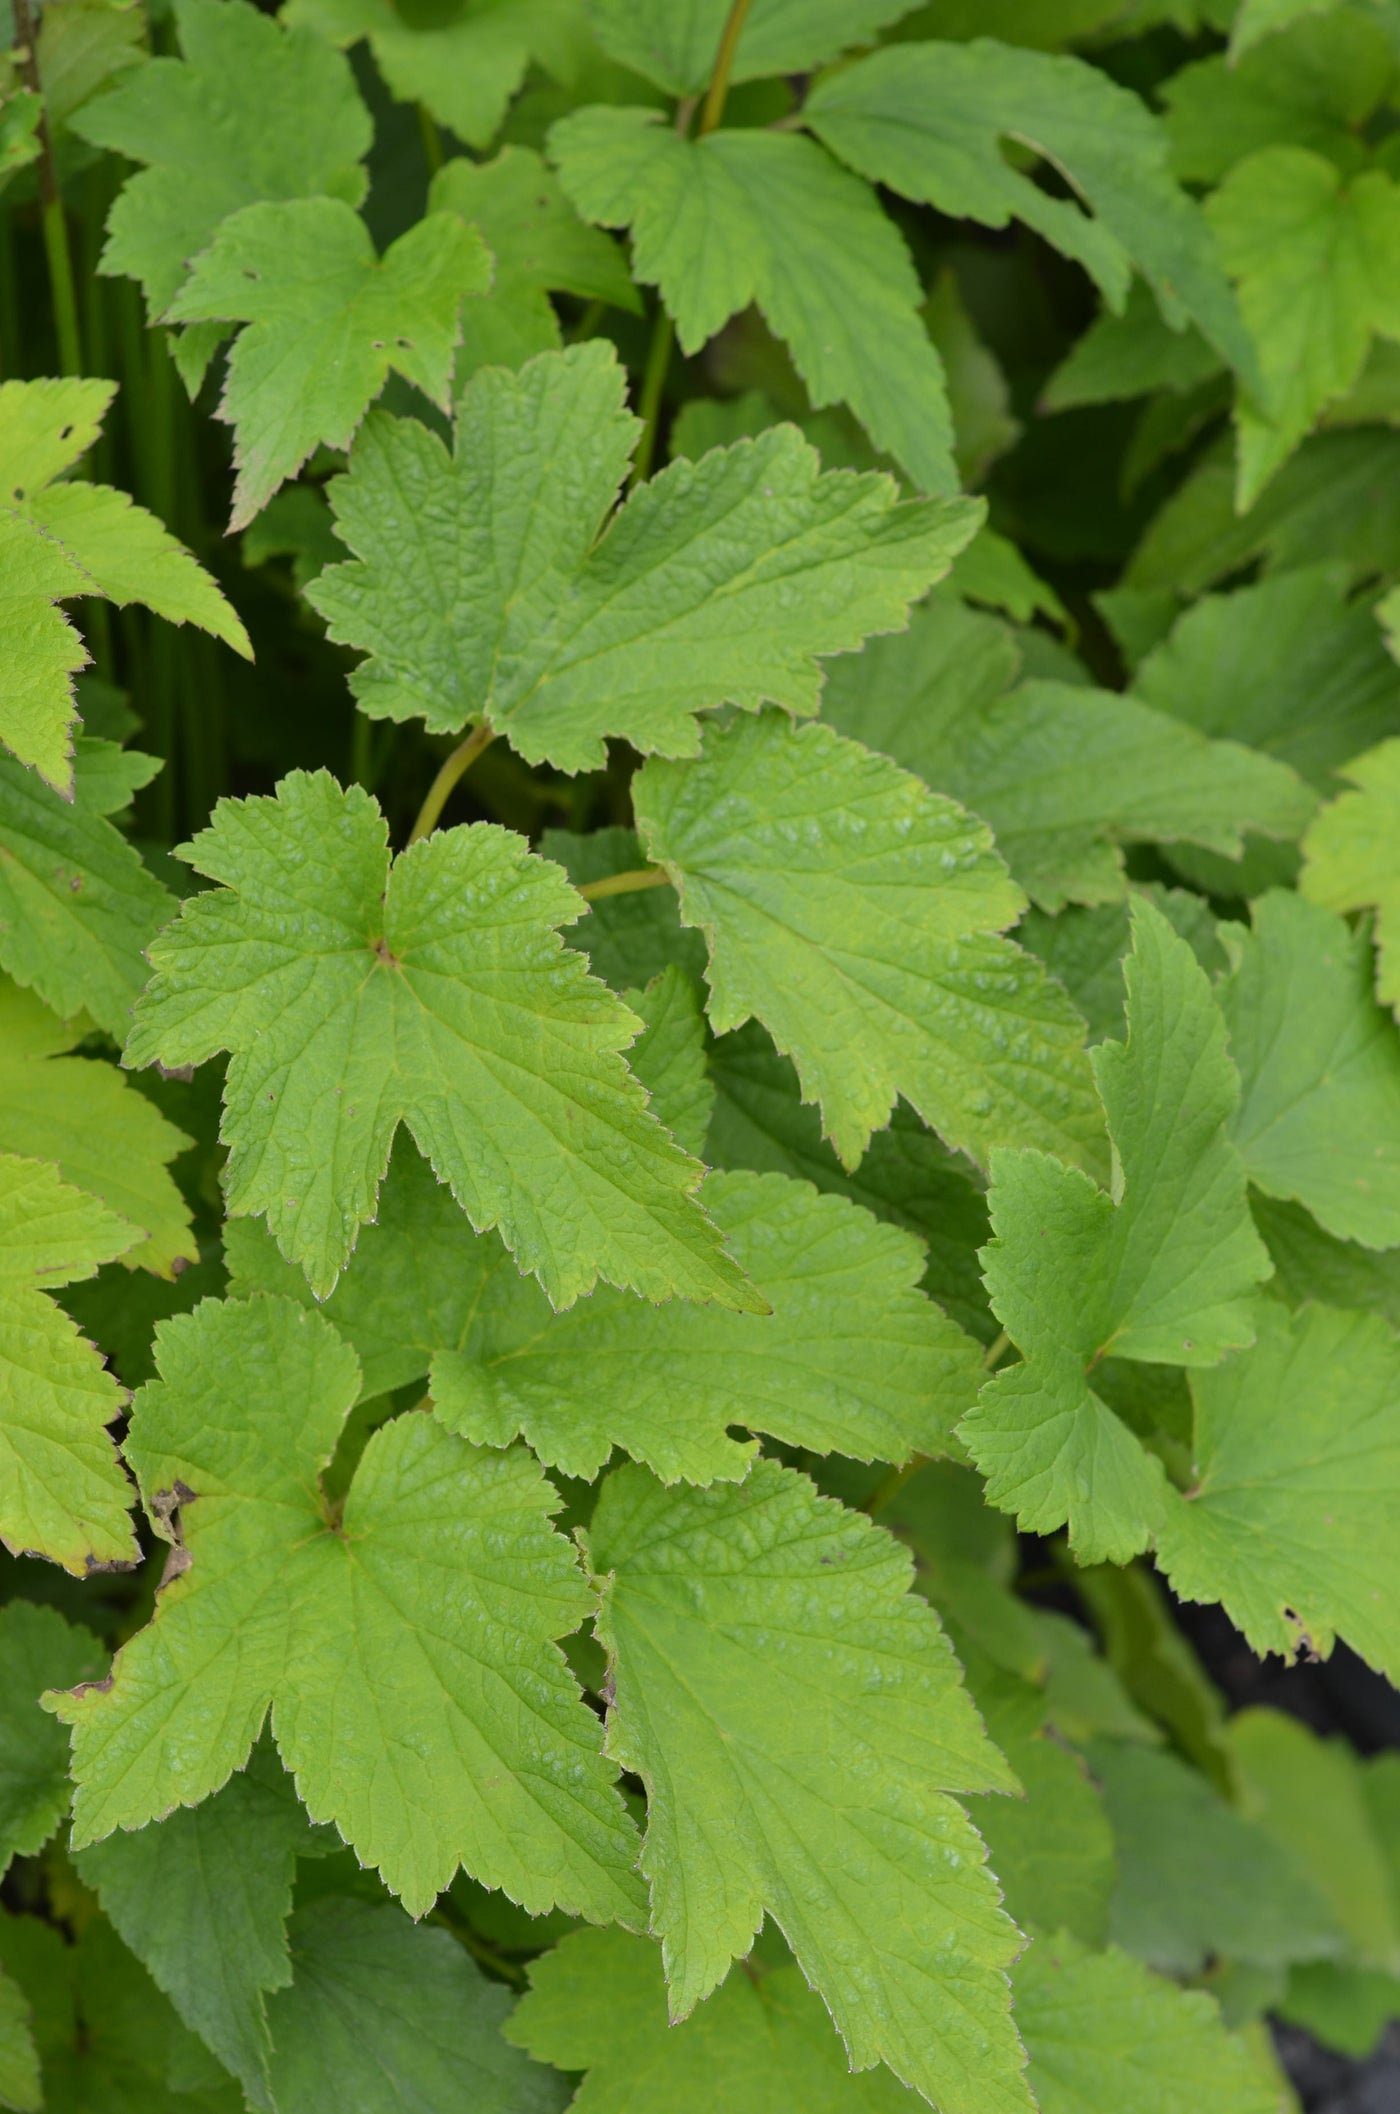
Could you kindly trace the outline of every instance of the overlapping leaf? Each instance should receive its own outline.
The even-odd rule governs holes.
[[[0,2104],[24,2114],[38,2114],[43,2105],[39,2064],[32,2033],[30,2006],[21,1989],[0,1968]]]
[[[644,752],[695,754],[699,739],[694,714],[727,700],[754,710],[766,700],[811,713],[821,692],[820,656],[855,650],[870,632],[902,625],[911,602],[945,572],[980,518],[975,502],[899,504],[889,479],[821,472],[819,458],[790,426],[665,471],[608,520],[639,428],[624,408],[625,375],[610,347],[598,342],[532,360],[517,377],[495,368],[477,375],[459,405],[454,454],[417,422],[372,416],[332,493],[339,532],[358,560],[323,573],[309,592],[337,640],[370,652],[352,682],[362,710],[395,720],[421,714],[431,731],[456,731],[473,718],[504,734],[525,758],[577,772],[603,762],[605,737],[624,738]]]
[[[67,1767],[67,1742],[62,1730],[39,1706],[39,1695],[47,1688],[100,1678],[104,1656],[91,1632],[72,1626],[54,1609],[15,1599],[0,1611],[0,1812],[0,1877],[14,1856],[33,1856],[46,1844],[67,1812],[71,1793]]]
[[[683,2018],[719,1984],[770,1913],[830,2010],[858,2069],[882,2060],[951,2114],[1029,2108],[1004,1974],[1020,1942],[981,1860],[981,1844],[949,1792],[1013,1788],[1014,1780],[985,1736],[933,1612],[908,1594],[909,1556],[869,1521],[818,1495],[804,1477],[760,1460],[742,1485],[668,1492],[642,1469],[622,1468],[605,1483],[586,1540],[590,1565],[605,1583],[599,1634],[610,1654],[615,1700],[609,1715],[608,1750],[648,1784],[648,1833],[641,1866],[651,1885],[651,1928],[662,1937],[672,2016]]]
[[[1317,816],[1304,841],[1305,864],[1299,887],[1308,898],[1336,912],[1375,909],[1378,947],[1377,990],[1383,1002],[1400,1009],[1400,739],[1393,738],[1358,757],[1337,774],[1355,788],[1344,792]]]
[[[374,1206],[395,1130],[403,1120],[479,1231],[496,1226],[522,1268],[535,1271],[553,1301],[565,1306],[602,1276],[656,1299],[680,1294],[745,1307],[754,1300],[692,1195],[701,1173],[652,1116],[620,1053],[638,1032],[636,1018],[561,945],[555,928],[576,918],[580,902],[561,874],[503,829],[481,824],[433,835],[391,863],[380,810],[357,786],[344,793],[327,774],[290,774],[275,796],[223,802],[185,855],[222,888],[192,898],[150,952],[157,973],[139,1007],[128,1062],[201,1063],[222,1048],[233,1052],[225,1093],[229,1213],[264,1212],[280,1246],[322,1297],[331,1290]]]
[[[591,0],[589,15],[600,42],[610,54],[677,98],[702,92],[710,80],[729,12],[729,0],[702,0],[679,11],[663,0]],[[787,0],[756,0],[744,19],[733,55],[730,79],[740,82],[765,75],[806,73],[847,46],[872,41],[876,32],[909,11],[908,0],[805,0],[796,8]]]
[[[419,1915],[460,1864],[535,1912],[557,1903],[602,1921],[639,1915],[631,1826],[600,1750],[601,1736],[552,1640],[577,1626],[591,1605],[569,1545],[548,1524],[559,1500],[525,1450],[480,1452],[420,1413],[399,1417],[371,1437],[338,1517],[323,1498],[319,1482],[361,1384],[356,1358],[325,1320],[283,1300],[205,1304],[157,1332],[161,1378],[139,1394],[126,1447],[153,1520],[182,1549],[150,1623],[117,1656],[109,1685],[48,1697],[49,1707],[74,1727],[75,1848],[207,1798],[244,1764],[270,1707],[276,1743],[314,1820],[328,1819]]]

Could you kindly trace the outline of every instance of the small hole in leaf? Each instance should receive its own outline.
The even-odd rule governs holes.
[[[58,437],[62,441],[67,441],[73,434],[74,428],[71,423],[63,427]]]
[[[15,486],[13,489],[13,496],[16,501],[22,501],[25,497],[25,488],[21,486]]]
[[[250,267],[242,267],[242,273],[245,279],[256,282],[260,279],[260,273],[256,270]]]
[[[398,347],[402,349],[412,349],[413,343],[411,339],[400,336],[397,341]]]

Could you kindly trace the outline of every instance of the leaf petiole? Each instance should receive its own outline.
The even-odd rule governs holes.
[[[432,832],[451,793],[460,779],[495,737],[495,732],[483,723],[474,727],[457,747],[451,751],[440,767],[424,800],[409,836],[409,845],[415,844]]]
[[[670,875],[661,866],[629,870],[588,883],[576,884],[578,893],[588,902],[672,884]]]

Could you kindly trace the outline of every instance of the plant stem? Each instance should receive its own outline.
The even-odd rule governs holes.
[[[434,828],[451,792],[473,762],[496,736],[484,723],[473,728],[459,745],[447,757],[439,769],[418,813],[408,840],[410,845],[427,836]]]
[[[578,893],[590,903],[601,899],[645,890],[664,885],[672,885],[669,875],[661,866],[630,870],[585,884],[576,884]]]
[[[575,322],[565,334],[566,343],[571,345],[592,338],[597,331],[608,304],[600,298],[594,298],[588,302]]]
[[[675,335],[673,319],[659,301],[644,374],[638,409],[642,430],[628,483],[634,486],[646,479],[650,472],[656,449],[659,415]]]
[[[65,375],[81,375],[83,367],[77,303],[66,217],[59,189],[46,108],[41,113],[36,131],[39,144],[38,177],[43,238],[46,253],[60,368]],[[42,98],[35,32],[30,0],[13,0],[14,35],[21,52],[20,71],[27,87]]]
[[[990,1372],[994,1370],[1003,1354],[1010,1346],[1010,1339],[1007,1331],[1003,1329],[986,1349],[983,1361],[984,1369]]]
[[[418,120],[430,178],[436,175],[443,166],[445,158],[441,135],[435,119],[423,103],[419,102],[417,106]]]
[[[721,120],[730,85],[730,77],[739,42],[750,8],[751,0],[733,0],[721,37],[710,83],[701,113],[697,136],[702,138],[717,127]]]

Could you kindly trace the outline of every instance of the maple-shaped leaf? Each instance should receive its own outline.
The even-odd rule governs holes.
[[[361,1383],[356,1358],[325,1319],[285,1300],[260,1299],[206,1303],[156,1330],[160,1377],[137,1395],[126,1450],[154,1524],[181,1549],[149,1624],[118,1652],[109,1684],[47,1696],[46,1705],[73,1727],[74,1849],[207,1798],[244,1764],[269,1710],[276,1744],[313,1819],[329,1820],[415,1914],[423,1914],[459,1864],[536,1913],[556,1903],[602,1921],[639,1915],[632,1827],[601,1751],[601,1735],[553,1640],[576,1627],[591,1607],[571,1546],[549,1524],[560,1500],[526,1450],[477,1450],[422,1413],[399,1416],[372,1435],[339,1513],[319,1485]]]
[[[820,724],[799,725],[772,713],[708,727],[697,763],[648,763],[633,782],[633,799],[643,846],[677,883],[683,921],[704,931],[710,948],[708,1017],[719,1034],[757,1017],[796,1064],[804,1099],[820,1102],[825,1130],[850,1169],[902,1094],[949,1143],[983,1160],[992,1145],[1050,1138],[1071,1158],[1094,1160],[1102,1133],[1082,1052],[1083,1023],[1035,959],[998,934],[1025,906],[984,824],[892,763]]]
[[[1251,930],[1223,924],[1220,936],[1232,960],[1232,972],[1218,987],[1234,1060],[1242,1077],[1242,1098],[1233,1133],[1250,1180],[1270,1196],[1297,1199],[1335,1237],[1385,1248],[1400,1247],[1400,1032],[1373,996],[1372,948],[1365,933],[1353,933],[1342,919],[1292,893],[1276,889],[1253,903]]]
[[[462,298],[490,286],[491,260],[479,236],[452,213],[431,213],[377,256],[364,220],[341,199],[315,198],[249,205],[223,222],[165,312],[169,320],[244,324],[231,351],[218,416],[234,427],[235,492],[230,530],[243,528],[319,444],[347,448],[371,401],[395,370],[446,410]]]
[[[0,1878],[14,1856],[33,1857],[45,1846],[67,1813],[71,1794],[64,1731],[38,1705],[44,1689],[100,1678],[106,1655],[91,1632],[69,1624],[56,1609],[16,1598],[0,1612]]]
[[[692,1195],[702,1172],[659,1125],[621,1055],[641,1024],[556,936],[583,907],[560,870],[530,853],[523,839],[487,823],[436,833],[391,862],[387,827],[375,801],[355,785],[344,792],[328,774],[290,773],[275,795],[225,801],[181,856],[222,887],[193,897],[149,951],[156,973],[138,1008],[126,1055],[132,1065],[202,1063],[223,1048],[233,1053],[224,1094],[229,1214],[265,1213],[284,1255],[300,1264],[318,1295],[329,1293],[375,1203],[394,1133],[403,1120],[478,1230],[496,1226],[521,1268],[536,1272],[552,1300],[565,1306],[602,1276],[656,1299],[679,1294],[747,1308],[755,1299]]]
[[[589,0],[588,17],[600,44],[613,57],[676,97],[694,96],[708,87],[731,9],[729,0],[700,0],[679,10],[664,0]],[[767,75],[807,73],[848,46],[871,42],[878,31],[910,11],[910,0],[803,0],[795,8],[789,0],[757,0],[745,13],[732,57],[729,79],[739,83]]]
[[[83,640],[58,605],[61,599],[94,593],[96,584],[57,538],[12,509],[0,506],[0,648],[3,652],[3,670],[0,674],[0,742],[60,793],[71,794],[73,765],[70,729],[74,714],[73,676],[89,659]],[[9,762],[0,754],[0,770]]]
[[[1393,1681],[1400,1672],[1400,1566],[1389,1526],[1400,1489],[1400,1350],[1390,1328],[1376,1316],[1309,1305],[1292,1318],[1278,1302],[1261,1299],[1256,1310],[1257,1343],[1213,1372],[1192,1375],[1195,1416],[1192,1486],[1184,1496],[1173,1495],[1157,1531],[1158,1559],[1179,1598],[1220,1602],[1257,1652],[1328,1654],[1338,1635]]]
[[[491,364],[518,368],[537,353],[562,349],[562,331],[548,292],[558,291],[638,314],[642,308],[617,242],[581,219],[565,196],[554,173],[534,149],[510,144],[487,164],[454,157],[435,176],[429,190],[429,209],[454,213],[478,229],[493,256],[495,269],[490,290],[463,305],[461,341],[454,366],[457,391],[480,368]]]
[[[908,249],[870,186],[842,167],[811,139],[767,130],[719,130],[690,141],[653,109],[626,107],[589,107],[561,120],[550,132],[549,149],[569,197],[587,220],[632,231],[632,270],[639,282],[656,285],[684,352],[695,353],[735,315],[755,302],[773,331],[786,343],[813,408],[845,401],[878,448],[894,458],[920,492],[953,493],[959,484],[942,362],[919,313],[923,295]]]
[[[1240,1103],[1240,1081],[1227,1052],[1223,1019],[1191,948],[1144,898],[1132,906],[1133,949],[1124,962],[1129,1039],[1100,1045],[1090,1054],[1114,1149],[1112,1193],[1040,1150],[1002,1151],[993,1156],[989,1201],[994,1237],[982,1257],[993,1308],[1024,1361],[998,1371],[958,1430],[987,1482],[987,1497],[1033,1532],[1065,1526],[1081,1563],[1124,1562],[1147,1545],[1160,1520],[1167,1490],[1162,1466],[1093,1388],[1094,1369],[1104,1357],[1200,1367],[1253,1340],[1255,1324],[1249,1296],[1272,1267],[1249,1217],[1243,1163],[1230,1135]]]
[[[1381,170],[1366,170],[1347,181],[1325,157],[1296,146],[1275,146],[1250,156],[1233,169],[1207,206],[1227,266],[1238,280],[1242,310],[1256,341],[1263,379],[1262,402],[1238,406],[1238,507],[1245,510],[1310,429],[1323,406],[1348,392],[1359,375],[1374,333],[1400,338],[1400,298],[1393,290],[1400,267],[1400,188]]]
[[[131,1493],[107,1429],[126,1399],[93,1347],[46,1292],[94,1274],[99,1265],[127,1252],[142,1235],[106,1205],[62,1182],[55,1166],[0,1153],[0,1541],[13,1552],[42,1554],[81,1578],[97,1567],[131,1564],[138,1553],[129,1515]]]
[[[65,1020],[84,1012],[119,1043],[128,1034],[131,1006],[150,976],[143,949],[176,905],[107,815],[128,805],[133,793],[160,768],[160,760],[121,750],[109,742],[79,737],[73,755],[73,797],[69,802],[14,760],[0,755],[0,966]]]
[[[17,2110],[17,2114],[38,2114],[44,2104],[38,2056],[33,2037],[31,2006],[20,1988],[0,1967],[0,2105]]]
[[[567,1934],[557,1946],[528,1963],[529,1988],[504,2027],[508,2040],[564,2071],[589,2073],[574,2105],[587,2114],[696,2114],[722,2106],[727,2114],[915,2114],[922,2103],[882,2066],[854,2074],[820,1999],[791,1959],[756,1958],[730,1971],[719,1990],[679,2026],[670,2023],[660,1947],[620,1930],[587,1929]]]
[[[289,28],[244,0],[178,0],[174,15],[183,57],[158,57],[129,73],[115,90],[86,105],[71,121],[79,137],[144,165],[127,181],[111,212],[100,270],[140,280],[151,319],[161,316],[183,283],[190,260],[206,248],[223,220],[254,202],[328,195],[358,206],[368,185],[362,162],[372,142],[372,123],[345,58],[308,30]],[[187,334],[180,365],[192,389],[197,386],[220,332]]]
[[[541,1459],[570,1475],[593,1477],[616,1445],[669,1481],[743,1477],[757,1447],[726,1435],[737,1424],[819,1452],[891,1461],[948,1451],[953,1425],[975,1398],[982,1375],[980,1348],[916,1289],[924,1266],[920,1243],[841,1198],[824,1197],[783,1175],[709,1175],[702,1195],[734,1258],[773,1311],[744,1316],[673,1301],[657,1308],[631,1294],[601,1291],[558,1316],[532,1281],[520,1278],[503,1257],[481,1285],[455,1344],[437,1350],[429,1386],[437,1416],[480,1444],[501,1445],[523,1435]]]
[[[63,1023],[31,993],[20,989],[0,972],[0,1152],[24,1152],[56,1163],[65,1181],[97,1198],[147,1235],[124,1258],[167,1277],[198,1258],[188,1208],[168,1171],[168,1163],[192,1142],[103,1059],[67,1056],[87,1030],[82,1019]]]
[[[331,485],[337,532],[357,561],[326,569],[308,591],[334,639],[370,653],[351,680],[360,707],[376,718],[422,716],[431,732],[456,731],[475,718],[504,735],[527,760],[575,772],[602,765],[607,737],[624,738],[645,753],[695,754],[700,738],[694,714],[728,700],[752,710],[768,700],[803,714],[816,710],[823,678],[819,656],[855,651],[870,632],[902,626],[911,603],[945,572],[980,520],[980,501],[899,503],[891,479],[821,471],[820,459],[791,426],[665,470],[612,512],[640,426],[625,408],[626,375],[609,343],[597,341],[530,361],[517,376],[495,367],[476,375],[458,405],[454,452],[417,422],[373,413],[355,444],[349,473]]]
[[[1304,896],[1337,913],[1375,909],[1378,950],[1376,982],[1381,1001],[1400,1011],[1400,739],[1390,739],[1356,758],[1337,773],[1351,787],[1320,812],[1303,841],[1304,865],[1299,885]]]
[[[1278,2086],[1253,2059],[1244,2041],[1227,2032],[1213,1996],[1183,1989],[1115,1949],[1094,1953],[1066,1932],[1037,1938],[1013,1970],[1016,2018],[1027,2048],[1029,2079],[1041,2114],[1100,2114],[1100,2110],[1149,2110],[1157,2114],[1279,2114]]]
[[[651,1930],[662,1937],[671,2017],[685,2019],[749,1948],[766,1911],[783,1932],[806,1978],[824,1998],[858,2070],[881,2060],[950,2114],[1029,2109],[1005,1976],[1020,1942],[983,1862],[980,1840],[950,1793],[1015,1789],[1015,1780],[985,1735],[934,1611],[911,1594],[909,1553],[867,1519],[818,1494],[805,1477],[760,1459],[743,1484],[667,1490],[641,1468],[622,1467],[604,1483],[586,1539],[586,1556],[604,1591],[597,1631],[611,1658],[608,1751],[648,1785],[648,1830],[641,1866],[651,1885]]]
[[[1150,282],[1168,323],[1180,330],[1189,320],[1248,383],[1256,377],[1256,358],[1204,218],[1169,172],[1165,132],[1140,99],[1099,69],[1075,58],[1030,51],[979,38],[969,43],[898,44],[832,72],[814,86],[803,105],[804,120],[826,145],[865,177],[946,214],[1002,228],[1015,216],[1091,273],[1114,310],[1123,308],[1134,266]],[[1003,156],[1002,140],[1033,147],[1079,196],[1054,196]]]

